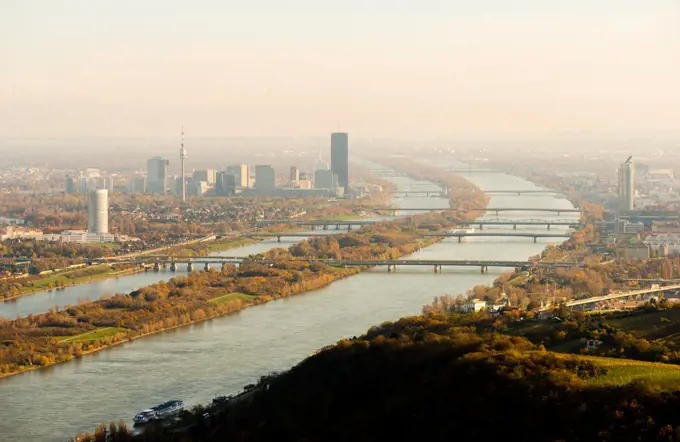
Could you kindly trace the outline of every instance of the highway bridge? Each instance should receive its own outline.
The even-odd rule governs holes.
[[[440,190],[405,190],[403,191],[396,191],[390,192],[396,196],[402,196],[406,197],[411,196],[424,196],[428,197],[433,196],[447,197],[447,192]]]
[[[317,262],[336,267],[368,267],[387,266],[388,273],[396,270],[398,266],[428,266],[433,267],[435,272],[441,272],[443,267],[478,267],[485,273],[489,267],[520,268],[540,267],[545,268],[569,268],[582,265],[580,263],[560,262],[551,263],[531,261],[472,260],[419,260],[415,259],[407,260],[341,260],[317,258],[298,258],[294,260],[316,263]],[[151,256],[144,259],[123,259],[109,258],[89,260],[89,263],[132,264],[150,266],[157,270],[163,267],[170,266],[170,270],[175,271],[178,264],[186,264],[188,271],[192,271],[195,266],[203,265],[205,270],[210,270],[210,264],[225,266],[231,264],[237,265],[245,263],[274,264],[277,260],[269,259],[254,259],[239,257],[225,257]]]
[[[565,233],[545,233],[523,232],[481,232],[459,233],[440,232],[438,233],[425,233],[420,235],[424,237],[457,237],[461,243],[463,237],[514,237],[533,238],[535,243],[540,238],[569,238],[571,234]],[[251,233],[243,236],[253,238],[259,237],[262,238],[276,238],[279,243],[282,237],[302,237],[304,238],[316,236],[328,236],[325,234],[308,232],[310,233]]]
[[[456,223],[461,226],[466,225],[478,226],[481,230],[485,226],[511,226],[515,229],[519,226],[547,226],[548,231],[553,226],[578,226],[582,224],[580,220],[576,219],[557,219],[553,220],[539,219],[525,219],[521,220],[503,219],[480,219],[469,223]],[[345,227],[350,228],[356,226],[371,225],[387,221],[365,220],[348,220],[344,221],[334,220],[263,220],[258,222],[259,225],[269,225],[284,224],[308,227],[323,227],[325,231],[328,227],[335,226],[336,228]]]
[[[536,243],[538,238],[569,238],[571,235],[567,233],[543,233],[521,232],[481,232],[459,233],[442,232],[440,233],[428,233],[421,235],[425,237],[457,237],[460,243],[464,237],[513,237],[532,238]]]
[[[551,208],[510,208],[500,207],[498,208],[492,207],[473,209],[473,211],[493,212],[497,215],[501,212],[538,212],[555,213],[559,215],[563,213],[581,213],[580,209],[574,208],[557,209]],[[413,208],[391,207],[360,207],[365,210],[390,212],[394,214],[400,211],[427,211],[434,212],[432,211],[441,212],[447,211],[454,212],[469,212],[469,210],[463,210],[447,208]]]
[[[607,295],[592,297],[584,299],[569,301],[565,305],[569,307],[576,306],[622,298],[627,297],[636,296],[667,291],[670,290],[676,290],[680,289],[680,284],[675,284],[673,285],[664,286],[625,292],[618,292]]]

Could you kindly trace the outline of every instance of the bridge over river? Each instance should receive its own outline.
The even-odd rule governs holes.
[[[501,212],[536,212],[555,213],[558,215],[565,213],[581,213],[580,209],[576,208],[563,208],[563,209],[539,207],[539,208],[516,207],[512,208],[508,207],[488,207],[486,208],[473,209],[472,211],[483,212],[491,212],[497,215]],[[446,209],[438,208],[417,208],[407,207],[403,208],[399,207],[364,207],[360,207],[365,210],[370,210],[378,212],[386,212],[391,213],[394,215],[401,211],[409,211],[450,212],[470,212],[470,210],[463,210],[450,208]]]
[[[490,267],[516,268],[528,268],[532,267],[549,268],[569,268],[583,265],[573,262],[510,261],[498,260],[424,260],[420,259],[388,260],[369,259],[361,260],[343,260],[320,258],[298,258],[293,260],[315,263],[322,263],[330,266],[341,267],[368,267],[387,266],[388,272],[392,272],[399,266],[428,266],[433,267],[435,272],[440,272],[443,267],[479,267],[483,273]],[[275,265],[278,261],[274,259],[254,259],[234,256],[210,257],[172,256],[150,256],[144,259],[118,259],[114,258],[94,259],[87,261],[92,264],[135,264],[153,267],[155,271],[169,265],[171,271],[176,271],[176,264],[187,264],[187,271],[193,271],[195,266],[203,265],[205,270],[210,270],[212,265],[238,265],[246,263],[254,263],[266,265]]]
[[[441,232],[437,233],[426,233],[419,235],[423,237],[457,237],[461,243],[463,237],[514,237],[533,238],[534,242],[539,238],[569,238],[571,234],[565,233],[545,233],[523,232],[470,232],[458,233]],[[302,237],[304,238],[318,236],[328,236],[323,233],[251,233],[243,236],[251,238],[261,237],[264,238],[276,238],[279,243],[282,237]]]
[[[479,219],[469,223],[455,223],[459,226],[468,225],[478,226],[481,230],[485,226],[513,226],[513,230],[520,226],[547,226],[548,231],[553,226],[579,226],[583,223],[578,219],[555,219],[551,220],[541,219],[525,219],[521,220],[503,219]],[[337,230],[342,227],[346,227],[350,230],[354,227],[358,226],[371,225],[388,221],[365,220],[267,220],[257,222],[260,226],[285,224],[299,226],[315,228],[320,227],[326,230],[334,225]]]

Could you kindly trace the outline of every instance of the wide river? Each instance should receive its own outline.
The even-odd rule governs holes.
[[[288,369],[319,348],[365,332],[372,325],[419,313],[423,305],[439,295],[463,293],[477,284],[488,284],[507,269],[489,268],[488,274],[481,274],[478,268],[446,268],[436,275],[430,267],[403,267],[393,274],[378,268],[332,284],[326,288],[246,309],[238,313],[127,343],[66,363],[0,380],[0,441],[62,441],[82,431],[91,431],[100,423],[123,419],[129,423],[136,412],[169,399],[183,399],[188,406],[209,402],[215,396],[235,393],[264,374]],[[461,243],[452,238],[427,248],[406,259],[472,259],[523,260],[542,251],[546,244],[562,240],[546,239],[535,243],[530,238],[467,238]],[[9,317],[44,311],[52,305],[75,303],[81,298],[95,299],[107,293],[124,292],[173,276],[168,272],[151,272],[69,288],[65,291],[32,295],[0,306],[0,314]],[[572,208],[566,199],[543,195],[539,196],[491,196],[490,207]],[[483,189],[538,189],[535,185],[519,178],[497,173],[474,173],[467,178]],[[273,240],[224,252],[224,256],[243,256],[294,243],[294,238],[284,238],[281,244]],[[393,204],[402,207],[449,207],[443,198],[409,197],[394,199]],[[393,178],[399,189],[438,189],[435,184],[403,178]],[[534,212],[505,212],[499,217],[507,219],[556,219],[561,217]],[[545,227],[518,227],[518,231],[545,231]],[[564,214],[561,218],[573,219],[578,214]],[[553,227],[551,231],[566,231],[567,228]],[[484,231],[504,231],[498,226]]]

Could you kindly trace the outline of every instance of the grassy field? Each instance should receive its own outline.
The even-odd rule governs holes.
[[[129,331],[129,329],[116,327],[104,327],[106,328],[101,328],[82,334],[74,336],[67,336],[55,337],[60,343],[71,342],[69,343],[89,341],[115,335],[118,333],[125,333]]]
[[[638,361],[627,359],[620,359],[590,356],[578,355],[577,358],[589,361],[599,366],[607,368],[608,372],[607,374],[586,380],[586,385],[596,387],[619,386],[625,385],[637,380],[645,380],[650,382],[652,386],[656,387],[662,390],[675,390],[680,388],[680,366],[668,364]],[[570,356],[557,354],[564,358]]]
[[[257,296],[237,292],[236,293],[232,293],[215,298],[211,299],[211,301],[218,305],[234,300],[238,300],[247,301],[252,299]]]
[[[72,272],[67,272],[51,275],[32,281],[33,285],[23,287],[20,291],[21,294],[50,289],[50,283],[54,289],[59,284],[65,286],[87,282],[92,280],[101,279],[108,277],[121,271],[110,268],[106,263],[101,265],[92,267],[90,268],[99,270],[98,272],[88,275],[72,278],[66,277],[71,273],[83,270],[79,269]]]
[[[209,252],[215,252],[225,250],[250,244],[256,242],[250,238],[236,238],[234,239],[230,238],[228,239],[214,242],[209,245]]]
[[[83,245],[87,247],[100,247],[110,249],[115,249],[119,248],[120,244],[110,243],[84,243]]]

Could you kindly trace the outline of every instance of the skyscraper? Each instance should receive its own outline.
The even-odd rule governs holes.
[[[296,166],[292,166],[290,169],[290,180],[291,182],[295,182],[300,180],[300,173],[297,167]]]
[[[348,148],[348,133],[331,133],[331,169],[337,176],[339,186],[344,188],[347,192],[349,181]]]
[[[275,171],[271,165],[256,165],[255,170],[255,189],[262,192],[267,192],[275,189],[276,182],[276,178]]]
[[[162,157],[155,157],[147,160],[147,170],[146,191],[147,193],[162,194],[166,194],[167,184],[167,168],[170,161],[160,158]]]
[[[634,176],[635,170],[634,163],[631,161],[632,157],[630,157],[619,167],[619,187],[620,209],[623,211],[630,211],[635,209],[635,199]]]
[[[88,231],[91,233],[95,233],[99,234],[104,233],[108,233],[108,191],[105,189],[98,189],[90,192],[89,196],[88,213]]]
[[[68,194],[72,194],[76,193],[77,190],[76,185],[76,179],[70,176],[67,176],[66,181],[66,193]]]

